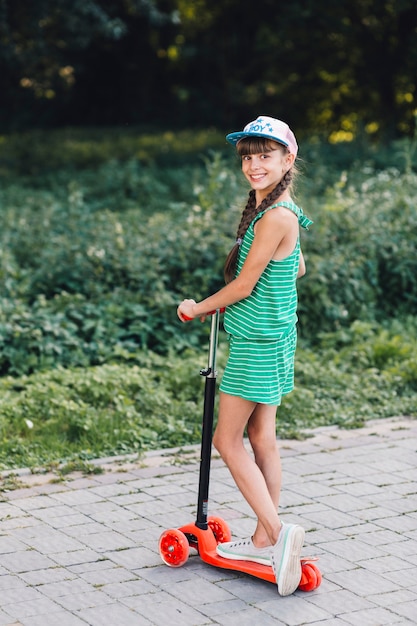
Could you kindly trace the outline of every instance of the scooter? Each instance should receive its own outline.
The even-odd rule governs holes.
[[[159,551],[162,561],[167,565],[174,568],[182,566],[187,562],[190,554],[190,548],[194,548],[205,563],[224,569],[228,569],[245,573],[276,584],[276,580],[272,566],[260,564],[249,561],[228,559],[218,555],[216,551],[217,544],[231,541],[231,531],[226,521],[219,517],[213,516],[208,516],[208,500],[215,398],[217,373],[216,368],[216,355],[218,342],[220,310],[211,313],[211,327],[209,345],[208,366],[199,372],[205,379],[204,406],[203,414],[199,482],[196,522],[177,528],[172,528],[164,531],[161,535],[159,541]],[[315,590],[321,584],[322,578],[321,573],[315,562],[318,558],[312,557],[301,558],[301,577],[298,589],[305,591]]]

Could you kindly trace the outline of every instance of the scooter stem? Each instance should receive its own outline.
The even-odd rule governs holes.
[[[208,498],[212,442],[214,414],[214,405],[216,389],[216,379],[217,375],[216,366],[216,358],[219,328],[219,309],[213,313],[211,320],[211,329],[210,334],[208,364],[207,368],[201,370],[200,374],[205,377],[204,409],[203,413],[199,484],[196,525],[199,528],[205,530],[208,528],[207,518],[208,512]]]

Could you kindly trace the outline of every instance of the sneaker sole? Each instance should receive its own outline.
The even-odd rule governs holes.
[[[278,593],[282,596],[290,595],[296,590],[300,582],[302,574],[300,555],[304,542],[305,532],[302,527],[298,526],[290,530],[285,540],[285,544],[282,557],[280,564],[275,563],[273,556],[272,561],[275,573],[279,564],[277,581]]]

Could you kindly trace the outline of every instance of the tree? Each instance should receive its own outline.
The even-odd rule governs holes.
[[[198,11],[187,13],[184,8],[189,2],[180,2],[184,42],[182,46],[184,81],[190,92],[190,116],[195,103],[192,93],[202,94],[212,106],[214,95],[225,120],[242,122],[261,112],[283,116],[299,128],[318,130],[355,132],[360,126],[387,135],[411,131],[416,107],[417,47],[417,3],[413,0],[297,0],[277,4],[276,0],[258,0],[255,6],[247,0],[228,0],[216,5],[207,0],[198,0]]]
[[[0,88],[3,95],[1,106],[2,118],[13,124],[22,125],[26,123],[40,125],[47,123],[50,117],[54,123],[79,122],[72,112],[74,107],[81,117],[86,108],[77,104],[84,96],[91,101],[93,112],[97,106],[95,100],[101,96],[100,81],[106,81],[104,65],[119,57],[119,63],[129,63],[129,50],[133,41],[144,42],[150,23],[159,26],[172,22],[173,17],[159,10],[153,0],[36,0],[30,3],[23,0],[0,0]],[[140,60],[148,61],[154,53],[145,46],[143,51],[139,45],[133,56],[136,72],[140,66]],[[117,76],[112,75],[109,90],[113,95],[112,112],[109,117],[114,116],[118,103]],[[89,82],[90,93],[82,84]],[[137,23],[141,24],[141,29],[134,29]],[[97,94],[97,98],[91,98],[91,94]]]
[[[163,124],[169,126],[220,126],[226,129],[241,125],[261,112],[281,116],[300,129],[327,133],[342,132],[348,137],[362,129],[387,137],[411,132],[416,108],[417,28],[417,3],[413,0],[295,0],[280,3],[274,0],[224,0],[103,0],[0,0],[0,61],[1,119],[16,126],[52,124]]]

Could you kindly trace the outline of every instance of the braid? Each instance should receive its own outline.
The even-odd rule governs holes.
[[[255,217],[275,202],[291,184],[293,177],[292,169],[290,169],[276,186],[260,204],[256,206],[255,190],[250,190],[248,201],[245,208],[242,213],[241,219],[237,231],[237,240],[227,257],[224,268],[224,277],[226,283],[230,282],[235,276],[240,243],[246,233],[249,226]]]

